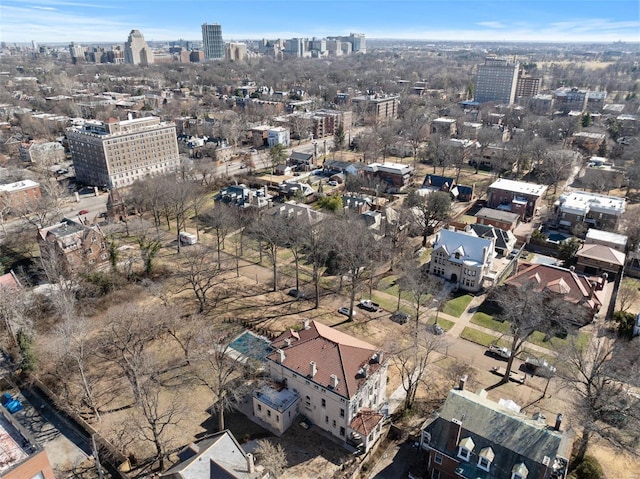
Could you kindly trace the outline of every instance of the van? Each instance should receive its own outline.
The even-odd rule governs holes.
[[[179,236],[179,237],[181,244],[186,245],[192,245],[197,243],[197,236],[194,234],[189,233],[185,232],[181,232]]]

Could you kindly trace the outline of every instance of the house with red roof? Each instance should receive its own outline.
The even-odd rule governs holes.
[[[538,283],[538,290],[542,293],[560,295],[564,300],[583,308],[586,314],[574,314],[574,325],[579,327],[583,326],[591,321],[602,305],[601,297],[603,284],[602,278],[593,278],[577,274],[574,268],[568,269],[557,266],[544,264],[533,264],[523,263],[519,268],[517,273],[504,282],[505,287],[514,286],[518,287],[530,282]]]
[[[386,406],[386,388],[388,363],[382,350],[366,342],[315,321],[304,320],[300,330],[291,329],[283,333],[270,344],[275,351],[267,356],[267,367],[272,383],[263,386],[253,393],[253,414],[255,418],[268,424],[270,429],[283,433],[301,414],[314,425],[343,443],[347,447],[366,452],[379,439],[385,415],[383,411]]]
[[[576,266],[576,270],[585,274],[600,276],[605,273],[608,275],[609,279],[613,279],[622,272],[626,262],[626,254],[608,246],[597,244],[584,244],[576,253],[577,262]]]

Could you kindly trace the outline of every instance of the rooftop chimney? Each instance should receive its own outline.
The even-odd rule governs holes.
[[[286,338],[285,341],[286,348],[287,347],[291,346],[291,338]]]
[[[282,349],[278,349],[276,352],[278,355],[277,362],[281,364],[283,363],[286,357],[284,352]]]
[[[310,329],[309,320],[310,319],[303,319],[302,324],[304,330],[308,330]]]
[[[554,428],[556,431],[560,431],[561,426],[563,419],[563,415],[561,414],[557,414],[556,420]]]
[[[330,387],[334,389],[336,389],[338,386],[339,381],[338,378],[335,374],[331,374],[333,375],[330,375]]]
[[[449,432],[447,442],[447,449],[452,450],[456,450],[458,446],[459,441],[462,427],[462,422],[456,418],[452,418],[449,424]]]
[[[465,389],[466,383],[468,379],[468,375],[464,375],[460,377],[459,382],[458,389],[462,391],[466,390]]]
[[[252,475],[255,471],[254,459],[252,454],[247,452],[246,456],[247,468],[247,472]]]
[[[317,371],[316,363],[314,361],[310,361],[309,365],[310,367],[309,375],[313,378],[316,375]]]

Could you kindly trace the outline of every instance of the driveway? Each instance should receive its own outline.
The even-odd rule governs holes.
[[[367,479],[397,479],[406,478],[415,458],[417,454],[417,449],[412,446],[414,441],[406,441],[400,444],[396,443],[391,445],[376,464]]]

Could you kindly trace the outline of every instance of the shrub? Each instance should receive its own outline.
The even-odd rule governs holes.
[[[616,311],[613,315],[613,319],[618,325],[618,332],[619,336],[629,339],[633,338],[632,337],[634,324],[636,318],[634,314],[624,311]]]
[[[594,456],[586,455],[580,464],[576,467],[575,471],[577,479],[604,479],[605,477],[602,467],[597,459]]]

